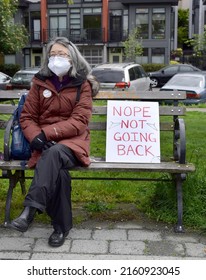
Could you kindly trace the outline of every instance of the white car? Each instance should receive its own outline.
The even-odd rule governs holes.
[[[185,91],[186,93],[186,99],[182,102],[187,105],[195,104],[206,103],[206,72],[202,71],[202,72],[179,73],[173,76],[160,90],[161,91],[170,91],[174,90],[181,91]]]
[[[125,90],[146,91],[151,90],[151,81],[148,75],[140,64],[132,63],[106,63],[97,66],[93,68],[91,74],[95,76],[100,83],[100,90]]]
[[[11,77],[2,72],[0,72],[0,89],[1,89],[5,90],[8,83],[10,82],[11,78]]]

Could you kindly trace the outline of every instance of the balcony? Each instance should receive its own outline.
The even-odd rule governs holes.
[[[106,42],[105,38],[105,34],[104,29],[100,28],[89,28],[87,29],[50,29],[44,30],[43,35],[44,36],[42,36],[40,31],[37,32],[33,31],[30,32],[30,43],[45,43],[50,40],[56,37],[65,37],[67,38],[74,43],[86,44],[105,43],[119,43],[126,40],[128,36],[128,31],[121,31],[123,32],[109,30],[108,33],[108,39]]]
[[[103,43],[104,41],[104,29],[100,28],[90,28],[86,29],[54,29],[44,30],[43,39],[42,41],[45,42],[52,39],[52,38],[59,37],[65,37],[67,38],[74,43]]]
[[[118,31],[111,31],[110,29],[109,34],[108,42],[115,43],[115,42],[118,43],[126,40],[128,36],[128,31],[124,30],[122,32]]]

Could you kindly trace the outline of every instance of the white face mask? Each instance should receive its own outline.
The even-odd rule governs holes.
[[[71,67],[71,65],[67,58],[63,57],[53,56],[55,57],[50,57],[49,60],[48,66],[50,70],[58,76],[62,77],[63,76],[68,73],[68,72]]]

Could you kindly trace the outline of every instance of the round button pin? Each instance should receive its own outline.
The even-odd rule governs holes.
[[[47,98],[51,97],[52,93],[50,90],[46,89],[43,91],[43,95],[46,99]]]

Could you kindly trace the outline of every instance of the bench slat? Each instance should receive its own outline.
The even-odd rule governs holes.
[[[177,164],[176,162],[172,162],[150,163],[117,163],[111,163],[103,161],[102,159],[93,157],[90,166],[85,168],[86,167],[75,167],[71,170],[75,171],[73,170],[98,171],[111,171],[111,170],[115,172],[117,171],[121,171],[140,172],[159,172],[180,173],[185,173],[194,171],[195,169],[194,165],[190,164]],[[15,160],[9,161],[4,161],[0,160],[0,168],[3,170],[21,170],[22,168],[22,161]],[[27,165],[24,169],[28,169]]]
[[[12,114],[17,107],[17,106],[6,104],[0,104],[0,110],[1,114]]]
[[[177,115],[181,116],[185,115],[186,109],[185,107],[167,106],[161,106],[160,105],[159,110],[160,115],[164,116],[168,115],[168,116],[172,115],[171,116]],[[0,104],[0,110],[1,114],[12,114],[13,112],[17,107],[16,105],[4,104]],[[93,107],[92,111],[93,115],[106,115],[107,113],[107,107],[105,106],[93,106]]]
[[[1,101],[6,100],[16,100],[14,99],[18,100],[22,94],[26,93],[28,91],[26,90],[17,90],[13,89],[15,90],[1,90],[0,97]]]
[[[109,91],[104,91],[100,90],[96,96],[95,95],[94,100],[98,100],[99,99],[103,100],[112,99],[133,100],[133,99],[140,100],[149,100],[151,99],[156,100],[154,99],[161,100],[182,100],[186,99],[186,92],[184,91],[154,91],[145,91],[140,92],[130,91],[113,91],[107,90]],[[9,100],[14,99],[19,99],[21,95],[29,91],[25,90],[1,90],[1,99]]]
[[[118,91],[112,90],[114,91],[107,90],[109,91],[99,91],[97,95],[94,98],[94,100],[106,100],[110,99],[123,100],[149,100],[153,101],[158,100],[182,100],[186,99],[186,92],[184,91],[148,91],[144,92],[126,91]]]
[[[144,91],[140,92],[130,91],[102,91],[100,90],[98,94],[94,97],[94,100],[106,100],[110,99],[131,100],[135,100],[133,99],[140,100],[182,100],[186,99],[186,92],[184,91],[154,91],[148,91],[144,92]],[[1,100],[12,100],[19,99],[21,95],[28,91],[24,90],[2,90],[1,93]]]

